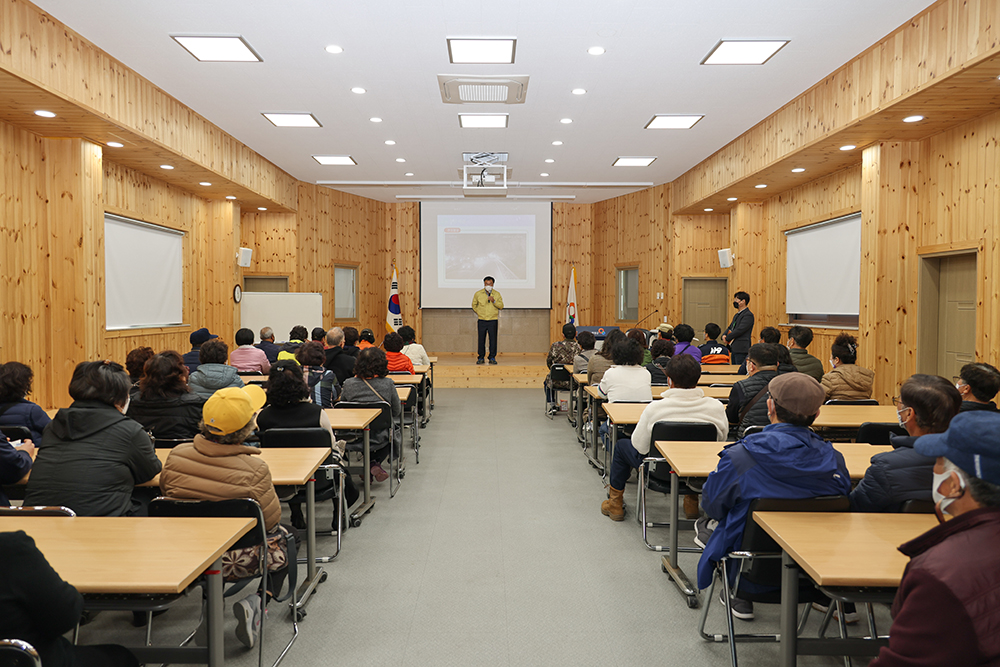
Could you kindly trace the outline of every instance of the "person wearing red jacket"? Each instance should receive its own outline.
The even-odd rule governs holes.
[[[403,371],[414,374],[414,367],[412,361],[404,354],[401,351],[405,345],[402,338],[398,333],[393,332],[386,335],[383,345],[386,355],[389,372],[399,372]]]

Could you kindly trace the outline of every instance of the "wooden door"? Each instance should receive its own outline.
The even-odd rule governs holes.
[[[710,322],[717,323],[724,332],[729,323],[729,298],[728,281],[724,278],[683,278],[683,295],[682,318],[681,322],[669,321],[675,326],[683,322],[693,327],[695,331],[695,335],[704,342],[703,333],[705,325]]]

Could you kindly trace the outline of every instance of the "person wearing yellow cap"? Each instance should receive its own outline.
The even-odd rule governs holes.
[[[270,544],[273,536],[288,530],[279,525],[281,509],[266,462],[259,458],[260,450],[243,444],[256,426],[255,417],[266,401],[265,391],[256,385],[218,389],[204,404],[200,432],[191,443],[182,444],[172,449],[164,464],[160,479],[160,487],[163,494],[172,498],[210,500],[252,497],[261,505]],[[233,605],[237,621],[236,635],[250,649],[256,643],[260,626],[261,600],[257,594],[252,594]],[[277,553],[268,549],[269,588],[277,595],[288,571],[287,553]],[[256,562],[247,566],[244,559],[233,558],[229,553],[223,560],[223,575],[228,582],[252,576],[257,567]]]

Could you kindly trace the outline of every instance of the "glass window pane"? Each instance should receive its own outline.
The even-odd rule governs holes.
[[[334,290],[335,300],[334,319],[339,320],[357,320],[356,303],[356,277],[357,269],[353,267],[334,266]]]
[[[617,292],[618,320],[637,320],[639,307],[638,286],[638,268],[629,268],[627,269],[618,269]]]

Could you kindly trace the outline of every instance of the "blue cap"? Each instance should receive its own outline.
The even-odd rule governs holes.
[[[207,328],[200,328],[190,334],[189,338],[191,345],[201,345],[209,340],[217,338],[217,335],[211,334]]]
[[[975,477],[996,485],[1000,485],[1000,412],[986,411],[968,411],[955,416],[944,433],[923,435],[915,441],[914,448],[918,453],[930,457],[945,457],[967,473]]]

